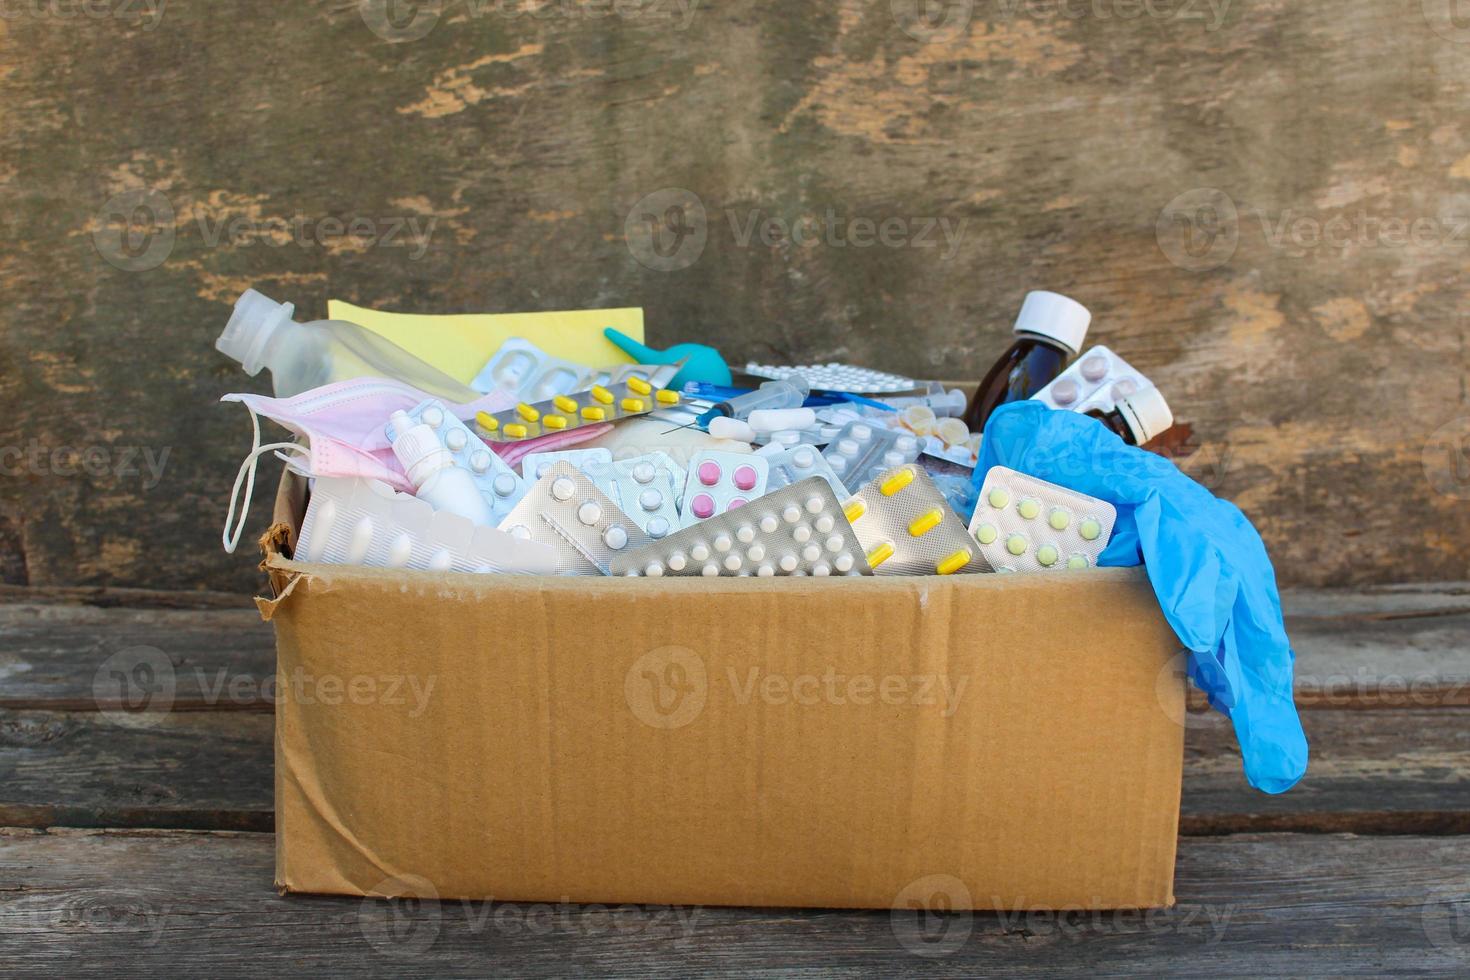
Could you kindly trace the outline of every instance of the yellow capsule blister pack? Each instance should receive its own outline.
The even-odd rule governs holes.
[[[1098,558],[1108,545],[1116,519],[1116,509],[1111,503],[996,465],[985,476],[969,531],[988,561],[998,572],[1026,572],[1086,569],[1095,566]]]
[[[868,563],[876,575],[945,575],[978,573],[992,571],[965,525],[921,466],[911,463],[881,473],[844,504],[844,513],[863,547]]]
[[[478,433],[488,442],[519,442],[550,434],[572,430],[588,425],[622,420],[678,405],[682,397],[676,391],[658,388],[640,377],[634,376],[621,383],[607,386],[595,385],[588,390],[556,396],[545,401],[518,404],[514,408],[495,413],[481,412],[476,418]]]

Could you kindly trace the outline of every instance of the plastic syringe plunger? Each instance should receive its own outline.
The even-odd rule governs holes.
[[[767,381],[755,390],[728,399],[716,404],[696,419],[698,424],[706,428],[713,419],[721,416],[742,420],[747,420],[752,412],[760,410],[775,410],[801,407],[810,394],[810,387],[805,378],[797,374],[781,380]]]

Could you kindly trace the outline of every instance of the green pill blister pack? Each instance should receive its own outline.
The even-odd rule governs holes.
[[[1089,568],[1095,566],[1098,558],[1108,545],[1116,519],[1116,510],[1112,504],[1001,466],[993,466],[986,477],[968,530],[996,572],[1031,572]]]

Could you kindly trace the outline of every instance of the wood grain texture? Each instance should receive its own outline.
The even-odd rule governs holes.
[[[243,411],[214,400],[251,382],[211,347],[236,294],[253,284],[320,316],[328,296],[415,312],[643,305],[653,340],[712,339],[733,359],[846,359],[928,376],[977,377],[998,354],[1024,290],[1041,285],[1073,294],[1097,312],[1093,333],[1156,378],[1204,444],[1189,468],[1258,522],[1285,582],[1320,584],[1465,577],[1470,534],[1465,259],[1470,136],[1460,117],[1470,78],[1470,43],[1442,0],[1343,0],[1328,12],[1298,3],[976,3],[954,32],[913,23],[904,2],[783,0],[618,5],[482,2],[449,5],[433,21],[374,21],[381,4],[317,0],[281,6],[224,1],[166,4],[161,19],[16,16],[0,24],[0,285],[0,462],[0,580],[41,585],[112,584],[247,591],[259,581],[251,560],[220,555],[217,528],[248,430]],[[662,222],[681,201],[691,233],[677,239]],[[767,218],[805,233],[766,234]]]
[[[273,718],[264,714],[212,711],[122,714],[0,709],[0,826],[133,827],[272,830]],[[1196,836],[1257,831],[1470,834],[1470,709],[1380,711],[1328,710],[1306,712],[1303,723],[1314,753],[1308,777],[1288,794],[1271,797],[1251,789],[1244,780],[1234,734],[1226,720],[1214,714],[1192,717],[1187,732],[1180,833]]]
[[[264,690],[274,669],[274,637],[254,610],[216,608],[217,596],[200,610],[169,608],[191,602],[196,594],[147,594],[148,609],[121,605],[109,592],[96,601],[83,589],[80,597],[107,604],[99,607],[79,601],[77,592],[15,589],[9,594],[33,600],[0,604],[0,707],[96,711],[98,676],[106,665],[128,667],[156,650],[166,655],[172,672],[172,707],[178,711],[210,707],[239,710],[270,710],[267,698],[250,694]],[[1295,674],[1298,702],[1303,709],[1456,706],[1470,705],[1470,604],[1464,584],[1442,583],[1435,586],[1375,590],[1361,594],[1345,591],[1286,592],[1283,598],[1288,630],[1297,656]],[[1205,703],[1195,691],[1195,708]]]
[[[1178,907],[1149,913],[981,913],[929,917],[929,940],[922,939],[916,913],[856,912],[400,901],[277,896],[271,887],[273,844],[267,834],[0,831],[0,934],[7,947],[7,972],[17,975],[115,976],[118,967],[166,974],[271,976],[306,971],[336,975],[375,969],[406,977],[569,975],[675,977],[780,972],[811,976],[869,972],[887,976],[1069,976],[1128,975],[1375,976],[1399,972],[1461,975],[1470,961],[1462,912],[1470,884],[1470,843],[1465,839],[1271,835],[1183,840],[1179,851]]]

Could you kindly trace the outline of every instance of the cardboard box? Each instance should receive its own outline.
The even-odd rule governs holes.
[[[1140,570],[1105,570],[1062,575],[839,579],[560,579],[427,573],[293,563],[286,557],[304,503],[300,482],[286,480],[278,500],[278,523],[264,541],[275,598],[257,600],[277,634],[279,702],[276,725],[277,884],[281,891],[535,901],[887,908],[939,891],[954,909],[1139,908],[1171,905],[1182,762],[1184,687],[1170,663],[1179,648]]]

